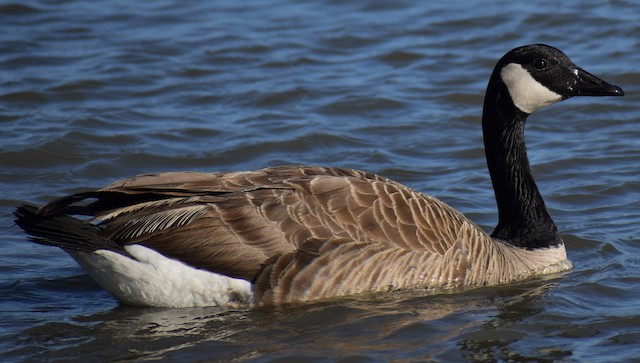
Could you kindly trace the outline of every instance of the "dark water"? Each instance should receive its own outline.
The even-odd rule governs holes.
[[[0,5],[0,361],[137,361],[141,360],[192,361],[442,361],[545,361],[590,362],[640,361],[640,253],[638,225],[640,218],[640,101],[637,91],[640,85],[640,2],[630,0],[565,2],[463,1],[459,2],[273,1],[263,2],[1,1]],[[265,310],[159,309],[121,307],[87,277],[63,251],[29,243],[12,221],[11,209],[21,201],[43,203],[55,197],[139,173],[169,170],[244,170],[280,164],[301,163],[351,167],[379,173],[438,196],[490,230],[496,221],[495,203],[484,160],[479,119],[484,89],[495,60],[512,47],[533,42],[547,43],[563,49],[578,65],[626,89],[626,97],[576,99],[548,108],[529,119],[527,133],[530,156],[541,191],[565,238],[575,269],[562,275],[517,284],[448,295],[395,294]]]

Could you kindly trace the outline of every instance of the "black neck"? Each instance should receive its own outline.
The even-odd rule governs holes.
[[[488,88],[483,108],[483,129],[486,158],[495,193],[499,215],[499,221],[492,235],[493,238],[500,239],[514,245],[531,249],[552,246],[562,243],[558,230],[547,210],[533,178],[526,151],[524,136],[525,121],[528,115],[514,106],[505,85],[494,76]]]

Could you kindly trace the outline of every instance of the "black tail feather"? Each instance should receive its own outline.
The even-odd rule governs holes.
[[[36,210],[36,214],[42,216],[51,216],[64,214],[94,216],[103,212],[129,206],[134,204],[159,200],[177,197],[185,197],[195,195],[202,195],[203,193],[199,191],[190,192],[177,189],[164,189],[160,191],[149,190],[144,188],[134,189],[129,188],[126,192],[106,190],[97,190],[78,193],[62,197],[51,202]],[[229,194],[229,192],[210,192],[205,194],[211,196],[215,196],[223,194]]]
[[[30,235],[29,239],[36,243],[58,247],[68,250],[91,252],[100,249],[104,249],[128,255],[122,246],[102,236],[100,227],[85,221],[66,215],[55,215],[49,216],[38,213],[38,208],[31,205],[23,204],[14,210],[15,221],[17,225]]]

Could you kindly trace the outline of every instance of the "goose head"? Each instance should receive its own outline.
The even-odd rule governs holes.
[[[551,46],[539,44],[516,47],[501,58],[497,65],[492,78],[496,78],[506,86],[513,105],[519,110],[527,114],[531,114],[541,108],[574,96],[621,96],[625,94],[620,87],[608,83],[577,66],[561,51]]]
[[[518,246],[529,248],[547,247],[561,244],[562,240],[555,225],[546,208],[532,175],[526,151],[524,136],[524,122],[530,114],[544,107],[575,96],[621,96],[625,94],[620,87],[610,84],[578,67],[560,50],[546,45],[536,44],[515,48],[504,55],[497,63],[489,82],[485,98],[482,121],[486,158],[494,189],[499,213],[499,222],[492,236]]]

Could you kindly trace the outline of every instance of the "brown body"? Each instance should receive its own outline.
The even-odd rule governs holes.
[[[406,288],[441,288],[490,285],[523,278],[529,275],[565,270],[571,266],[562,247],[551,250],[547,254],[514,247],[495,240],[461,214],[437,199],[380,176],[353,170],[304,166],[284,166],[249,172],[215,173],[174,172],[140,176],[117,182],[97,191],[60,199],[40,209],[41,214],[56,214],[86,196],[106,201],[113,200],[126,206],[112,208],[98,202],[82,210],[102,226],[100,238],[122,245],[140,244],[194,267],[254,282],[254,304],[268,304],[311,300],[369,292],[375,292]]]

